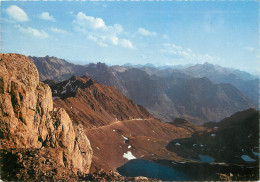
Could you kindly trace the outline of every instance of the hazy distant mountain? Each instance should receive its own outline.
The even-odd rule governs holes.
[[[238,111],[257,106],[248,99],[237,89],[233,86],[229,84],[215,84],[205,78],[194,78],[190,72],[184,70],[178,70],[169,68],[165,69],[160,69],[153,67],[147,67],[136,68],[121,66],[113,66],[109,67],[103,63],[91,64],[84,66],[74,65],[63,60],[46,57],[44,58],[34,58],[35,62],[41,62],[35,65],[38,66],[44,66],[39,68],[41,78],[51,78],[57,80],[61,80],[73,73],[74,74],[80,76],[87,75],[102,84],[114,86],[118,90],[126,96],[147,109],[156,117],[167,122],[173,121],[177,117],[181,117],[189,120],[195,123],[201,123],[212,121],[218,121]],[[251,88],[252,85],[250,80],[244,82],[249,84],[248,88]],[[59,67],[60,67],[65,70],[59,73]],[[210,69],[201,69],[202,74],[206,70],[212,70]],[[207,63],[206,66],[213,67]],[[55,76],[51,76],[53,71]],[[249,89],[252,93],[254,89]],[[64,68],[68,65],[68,69]]]
[[[166,92],[168,96],[174,103],[179,113],[186,118],[194,122],[195,121],[200,124],[206,121],[218,121],[231,114],[237,111],[243,110],[252,107],[256,106],[248,99],[236,88],[230,84],[213,84],[209,79],[205,78],[179,79],[175,79],[175,83],[168,88]]]
[[[46,57],[30,57],[29,55],[29,59],[30,59],[33,61],[37,68],[39,72],[39,76],[41,81],[48,79],[52,80],[61,81],[62,81],[69,78],[76,73],[78,75],[84,75],[85,73],[85,66],[72,64],[65,60],[54,57],[44,56]]]
[[[214,84],[209,80],[205,78],[193,78],[190,76],[178,71],[172,71],[170,75],[166,77],[164,76],[149,75],[143,70],[135,68],[128,69],[123,72],[116,72],[110,68],[103,64],[91,69],[92,70],[90,76],[102,83],[108,85],[113,85],[122,93],[147,109],[155,116],[165,121],[171,121],[178,117],[183,117],[193,122],[202,124],[202,123],[210,121],[218,121],[235,112],[246,109],[251,107],[255,107],[255,105],[243,95],[240,91],[230,84]],[[105,72],[101,70],[106,70]]]
[[[207,63],[203,63],[205,64],[199,64],[180,70],[183,72],[194,77],[199,77],[197,78],[205,77],[209,78],[212,82],[217,83],[229,83],[237,87],[240,91],[257,104],[258,104],[259,98],[259,78],[248,73],[243,71],[233,69],[225,68],[224,68],[220,66]]]
[[[225,68],[218,65],[214,65],[206,62],[207,63],[201,64],[197,64],[193,66],[183,69],[181,70],[184,72],[193,76],[198,77],[207,77],[213,80],[215,79],[216,80],[221,79],[224,75],[228,75],[233,74],[237,79],[248,80],[255,79],[256,77],[246,72],[234,69],[229,68]]]

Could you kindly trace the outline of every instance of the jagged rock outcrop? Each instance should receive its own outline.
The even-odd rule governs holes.
[[[1,150],[16,149],[35,150],[42,149],[51,155],[48,157],[58,165],[66,168],[75,173],[88,173],[91,164],[92,156],[92,150],[89,141],[84,132],[82,126],[72,122],[69,116],[64,109],[60,108],[60,109],[53,108],[52,94],[49,86],[39,81],[39,75],[36,67],[33,62],[23,55],[13,54],[0,54],[0,128]]]

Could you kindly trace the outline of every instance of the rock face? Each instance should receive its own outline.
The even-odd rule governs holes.
[[[52,94],[49,86],[39,81],[39,75],[36,66],[27,57],[16,54],[0,54],[0,128],[1,150],[7,150],[11,148],[28,150],[31,149],[35,150],[42,149],[51,154],[50,159],[59,165],[69,169],[75,173],[79,172],[88,174],[92,159],[92,150],[88,139],[84,133],[82,126],[72,122],[69,116],[64,109],[57,109],[53,108]]]

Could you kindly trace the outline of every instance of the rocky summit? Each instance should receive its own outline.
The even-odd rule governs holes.
[[[73,123],[64,109],[53,107],[52,94],[49,86],[39,81],[39,74],[36,67],[31,60],[24,56],[16,54],[0,54],[0,119],[1,161],[1,178],[8,180],[64,180],[69,179],[77,174],[84,174],[89,172],[92,159],[92,150],[88,139],[85,134],[81,125]]]

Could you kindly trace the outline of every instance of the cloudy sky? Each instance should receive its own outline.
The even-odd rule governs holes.
[[[186,2],[182,1],[178,2],[89,2],[19,2],[3,1],[2,6],[2,51],[6,53],[13,52],[35,56],[54,56],[68,60],[72,62],[84,64],[91,62],[105,62],[109,64],[122,64],[126,63],[139,64],[151,63],[155,65],[174,65],[206,62],[253,72],[259,71],[259,38],[258,34],[259,26],[259,5],[258,1],[244,2],[240,1],[222,2]]]

